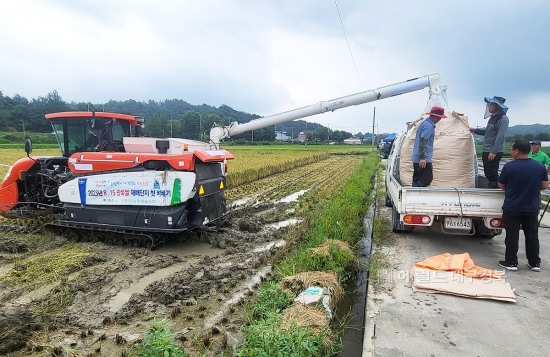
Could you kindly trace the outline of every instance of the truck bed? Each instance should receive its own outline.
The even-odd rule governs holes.
[[[501,216],[501,209],[504,198],[504,191],[496,189],[476,188],[444,188],[422,187],[400,187],[400,193],[401,199],[395,201],[396,209],[402,214],[410,214],[421,213],[435,215],[473,217],[490,217]]]

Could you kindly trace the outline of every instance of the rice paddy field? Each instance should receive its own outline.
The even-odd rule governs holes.
[[[249,182],[268,176],[275,173],[284,171],[296,166],[314,162],[325,159],[331,154],[354,153],[365,153],[370,151],[370,147],[363,147],[336,145],[267,145],[259,146],[229,146],[225,148],[235,155],[235,160],[229,162],[229,166],[228,183],[230,187]],[[14,163],[17,159],[27,157],[23,148],[0,148],[0,177],[4,176],[8,169],[8,166]],[[56,147],[44,148],[33,149],[32,156],[59,156],[62,152]]]
[[[277,338],[298,346],[311,345],[316,355],[332,355],[337,349],[331,339],[318,339],[319,335],[335,336],[326,323],[312,332],[292,329],[277,335],[280,321],[293,327],[289,315],[298,308],[290,305],[296,292],[281,292],[277,281],[292,274],[327,269],[333,285],[352,272],[354,237],[361,234],[361,216],[378,165],[377,152],[371,153],[371,147],[326,145],[268,145],[264,146],[229,146],[225,148],[236,157],[229,162],[228,187],[225,193],[229,209],[226,219],[204,229],[178,235],[156,250],[101,243],[88,234],[61,235],[38,228],[32,232],[12,231],[13,222],[5,218],[0,219],[0,312],[0,355],[21,356],[121,356],[144,355],[160,346],[177,352],[168,355],[206,356],[257,355],[259,346],[264,346],[260,308],[274,306],[272,300],[283,294],[288,314],[266,312]],[[0,164],[9,165],[25,155],[24,150],[1,148]],[[34,156],[59,156],[57,149],[34,149]],[[331,239],[339,239],[346,243],[342,253],[335,254],[338,244],[326,243]],[[267,291],[259,285],[262,280],[270,282]],[[7,171],[7,166],[0,166],[1,176]],[[313,316],[324,316],[322,312],[312,311]],[[274,352],[281,346],[272,345]]]

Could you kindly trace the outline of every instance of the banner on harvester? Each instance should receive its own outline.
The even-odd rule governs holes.
[[[62,185],[59,190],[59,195],[62,202],[75,203],[86,205],[117,205],[168,206],[178,204],[185,201],[194,195],[195,174],[188,172],[147,172],[116,173],[82,177]]]

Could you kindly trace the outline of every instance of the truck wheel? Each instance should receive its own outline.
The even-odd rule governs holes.
[[[395,207],[393,207],[392,210],[392,231],[395,233],[409,232],[413,231],[415,227],[407,226],[401,223],[400,220],[400,216]]]
[[[391,218],[392,226],[392,230],[394,233],[398,233],[402,232],[400,221],[399,213],[397,211],[395,207],[393,207],[392,210],[392,220]]]
[[[480,238],[487,239],[491,239],[495,237],[495,232],[484,225],[483,222],[476,222],[474,223],[476,230],[475,236]]]
[[[393,205],[391,200],[387,193],[386,192],[385,199],[385,206],[388,207],[392,207]]]

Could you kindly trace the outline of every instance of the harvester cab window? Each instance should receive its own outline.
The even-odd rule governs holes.
[[[66,135],[67,139],[69,154],[70,156],[76,152],[84,151],[88,151],[86,147],[86,134],[85,119],[78,119],[74,120],[67,120],[67,131]]]
[[[55,136],[62,153],[63,156],[67,156],[65,150],[64,140],[64,136],[63,121],[54,121],[53,123],[52,121],[53,132]]]
[[[128,132],[128,124],[129,123],[124,123],[119,120],[117,122],[116,118],[112,126],[112,138],[114,142],[118,142],[122,143],[124,135],[125,136],[129,136],[127,132]],[[126,124],[126,128],[122,125]]]
[[[86,151],[100,151],[102,141],[106,141],[107,129],[106,131],[105,119],[95,118],[87,119],[87,126],[86,124],[87,132]]]

